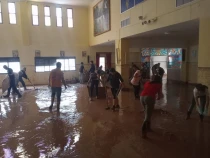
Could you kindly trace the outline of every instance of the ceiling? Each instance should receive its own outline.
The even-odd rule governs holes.
[[[40,2],[45,2],[49,3],[62,4],[70,5],[79,6],[88,6],[95,0],[31,0],[29,1]]]
[[[172,25],[158,29],[146,32],[132,36],[128,37],[129,38],[159,38],[170,39],[168,38],[175,39],[173,38],[180,39],[185,39],[198,38],[199,32],[199,20],[193,20],[191,21],[190,21],[173,25]]]

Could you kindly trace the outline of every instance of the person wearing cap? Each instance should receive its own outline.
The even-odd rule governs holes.
[[[22,96],[18,90],[17,89],[15,81],[15,76],[12,69],[8,67],[5,65],[2,67],[6,70],[7,70],[8,75],[10,80],[10,87],[8,88],[7,95],[4,96],[4,98],[9,98],[11,89],[13,89],[13,90],[17,95],[18,93],[18,98],[21,98]]]
[[[118,101],[118,97],[117,97],[119,92],[123,85],[124,80],[123,79],[120,73],[118,72],[113,68],[111,68],[109,72],[109,75],[107,79],[107,82],[110,82],[112,95],[113,95],[113,105],[112,110],[115,110],[115,108],[120,108],[119,105]],[[107,107],[106,110],[109,110],[110,108],[111,107]]]
[[[19,71],[18,75],[19,73],[19,82],[21,82],[21,83],[24,88],[24,90],[27,90],[25,83],[23,79],[23,78],[28,79],[28,78],[26,74],[26,68],[25,67],[20,71]]]

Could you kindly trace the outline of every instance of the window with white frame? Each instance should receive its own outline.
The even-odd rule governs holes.
[[[9,18],[10,24],[16,24],[17,23],[16,16],[16,10],[15,3],[9,2],[8,5],[9,14]]]
[[[36,72],[48,72],[56,68],[56,63],[59,62],[62,64],[61,70],[63,71],[67,71],[76,70],[76,65],[75,61],[76,61],[75,57],[67,57],[63,58],[55,57],[37,57],[36,56],[35,61]]]
[[[45,23],[45,26],[51,26],[51,22],[50,11],[50,7],[46,7],[48,6],[44,7]]]
[[[4,57],[6,58],[2,57],[0,59],[0,73],[4,74],[2,73],[7,73],[7,69],[6,71],[3,67],[5,65],[12,69],[13,69],[14,72],[18,73],[20,70],[20,62],[19,57]]]
[[[1,5],[1,1],[0,3],[0,23],[4,22],[2,20],[2,14]]]
[[[57,23],[57,27],[62,27],[62,9],[60,8],[56,8],[56,15]]]
[[[178,7],[191,2],[195,0],[176,0],[176,7]]]
[[[73,26],[73,10],[71,9],[67,9],[67,16],[68,20],[67,18],[68,22],[68,27],[72,28]]]
[[[32,24],[36,26],[39,25],[38,14],[38,6],[36,5],[32,5]]]

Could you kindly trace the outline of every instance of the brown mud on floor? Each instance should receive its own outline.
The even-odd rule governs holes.
[[[170,84],[163,86],[165,98],[158,102],[152,118],[152,127],[155,133],[149,133],[147,141],[141,138],[141,126],[144,116],[143,110],[138,100],[134,100],[133,92],[123,92],[119,95],[121,108],[118,112],[105,111],[106,101],[101,99],[88,102],[88,94],[86,85],[74,85],[63,91],[60,114],[57,114],[55,105],[52,114],[47,110],[50,103],[50,90],[46,87],[41,87],[36,91],[33,90],[25,92],[22,99],[16,99],[11,96],[11,99],[1,99],[0,105],[0,157],[11,158],[29,158],[59,157],[74,158],[210,158],[210,119],[206,117],[203,123],[199,122],[198,114],[194,111],[191,120],[185,121],[185,114],[191,99],[193,87],[184,85]]]

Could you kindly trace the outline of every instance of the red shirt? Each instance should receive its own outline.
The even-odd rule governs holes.
[[[159,83],[154,83],[146,82],[144,86],[144,88],[140,95],[141,96],[150,96],[155,99],[156,99],[156,94],[161,91],[162,85]]]

